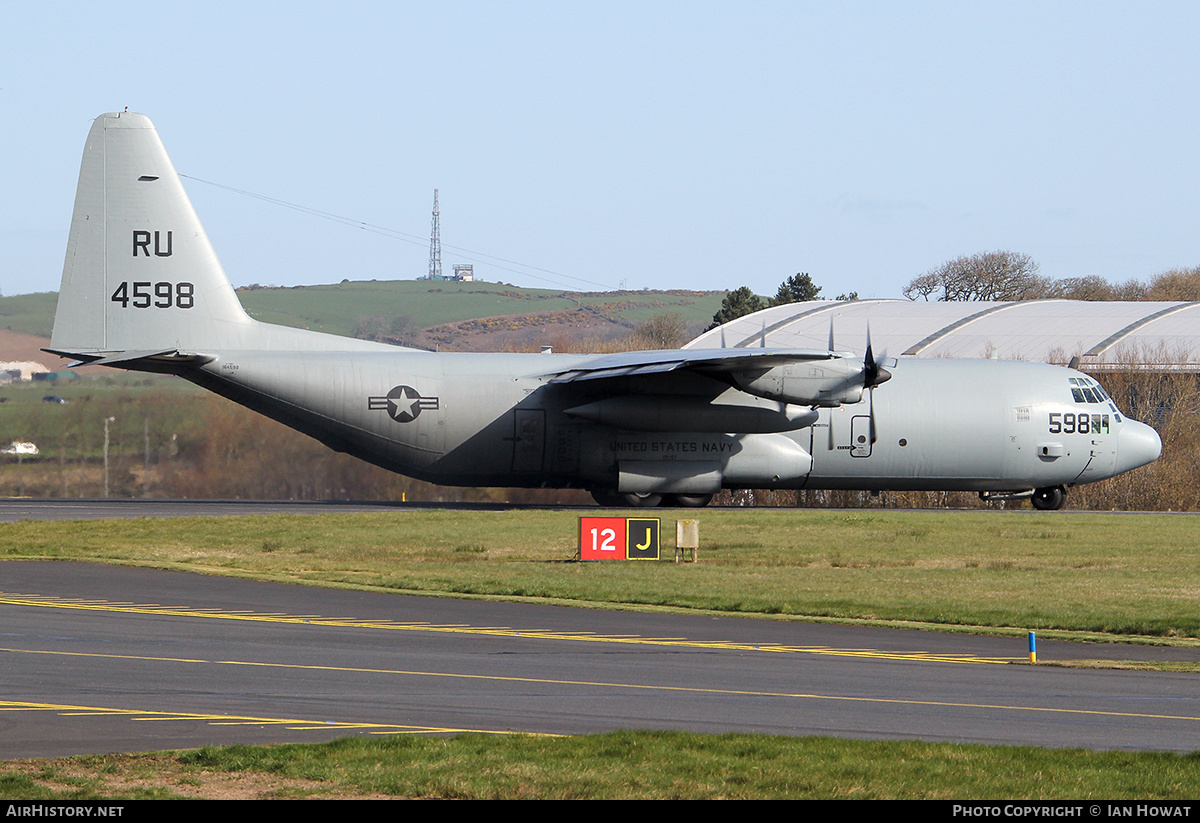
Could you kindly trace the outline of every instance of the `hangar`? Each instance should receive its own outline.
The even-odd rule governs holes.
[[[934,358],[988,358],[1048,362],[1064,365],[1078,356],[1078,368],[1089,371],[1108,371],[1133,367],[1151,370],[1200,372],[1200,302],[1099,302],[1053,299],[1013,302],[930,302],[899,299],[868,299],[851,301],[815,301],[780,305],[744,316],[702,334],[683,348],[827,348],[832,328],[836,350],[863,351],[869,329],[876,356]]]

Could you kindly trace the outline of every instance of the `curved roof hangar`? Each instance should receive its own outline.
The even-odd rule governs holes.
[[[697,337],[683,348],[753,347],[826,349],[832,333],[837,350],[865,350],[868,328],[877,356],[992,358],[1062,363],[1079,356],[1081,369],[1104,371],[1132,366],[1165,370],[1200,371],[1200,302],[1090,302],[1055,299],[1014,302],[917,302],[899,299],[874,299],[851,301],[816,301],[775,306],[734,320]]]

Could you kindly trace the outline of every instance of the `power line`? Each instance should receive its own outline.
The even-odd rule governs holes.
[[[432,238],[425,238],[387,227],[377,225],[250,191],[180,173],[180,177],[316,217],[427,248]],[[530,273],[531,270],[609,290],[615,288],[610,284],[602,283],[508,259],[450,244],[444,244],[446,248],[452,249],[477,263],[485,263],[489,266],[561,287],[565,285]],[[515,265],[521,268],[510,268]]]

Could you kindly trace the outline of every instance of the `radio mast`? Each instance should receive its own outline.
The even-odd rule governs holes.
[[[438,201],[438,191],[435,187],[433,206],[430,250],[428,280],[443,280],[442,273],[440,231],[440,215]]]

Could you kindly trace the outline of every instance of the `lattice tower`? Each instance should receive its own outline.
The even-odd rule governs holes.
[[[438,190],[434,189],[431,237],[428,278],[432,280],[442,280],[441,244],[440,239],[440,215],[438,201]]]

